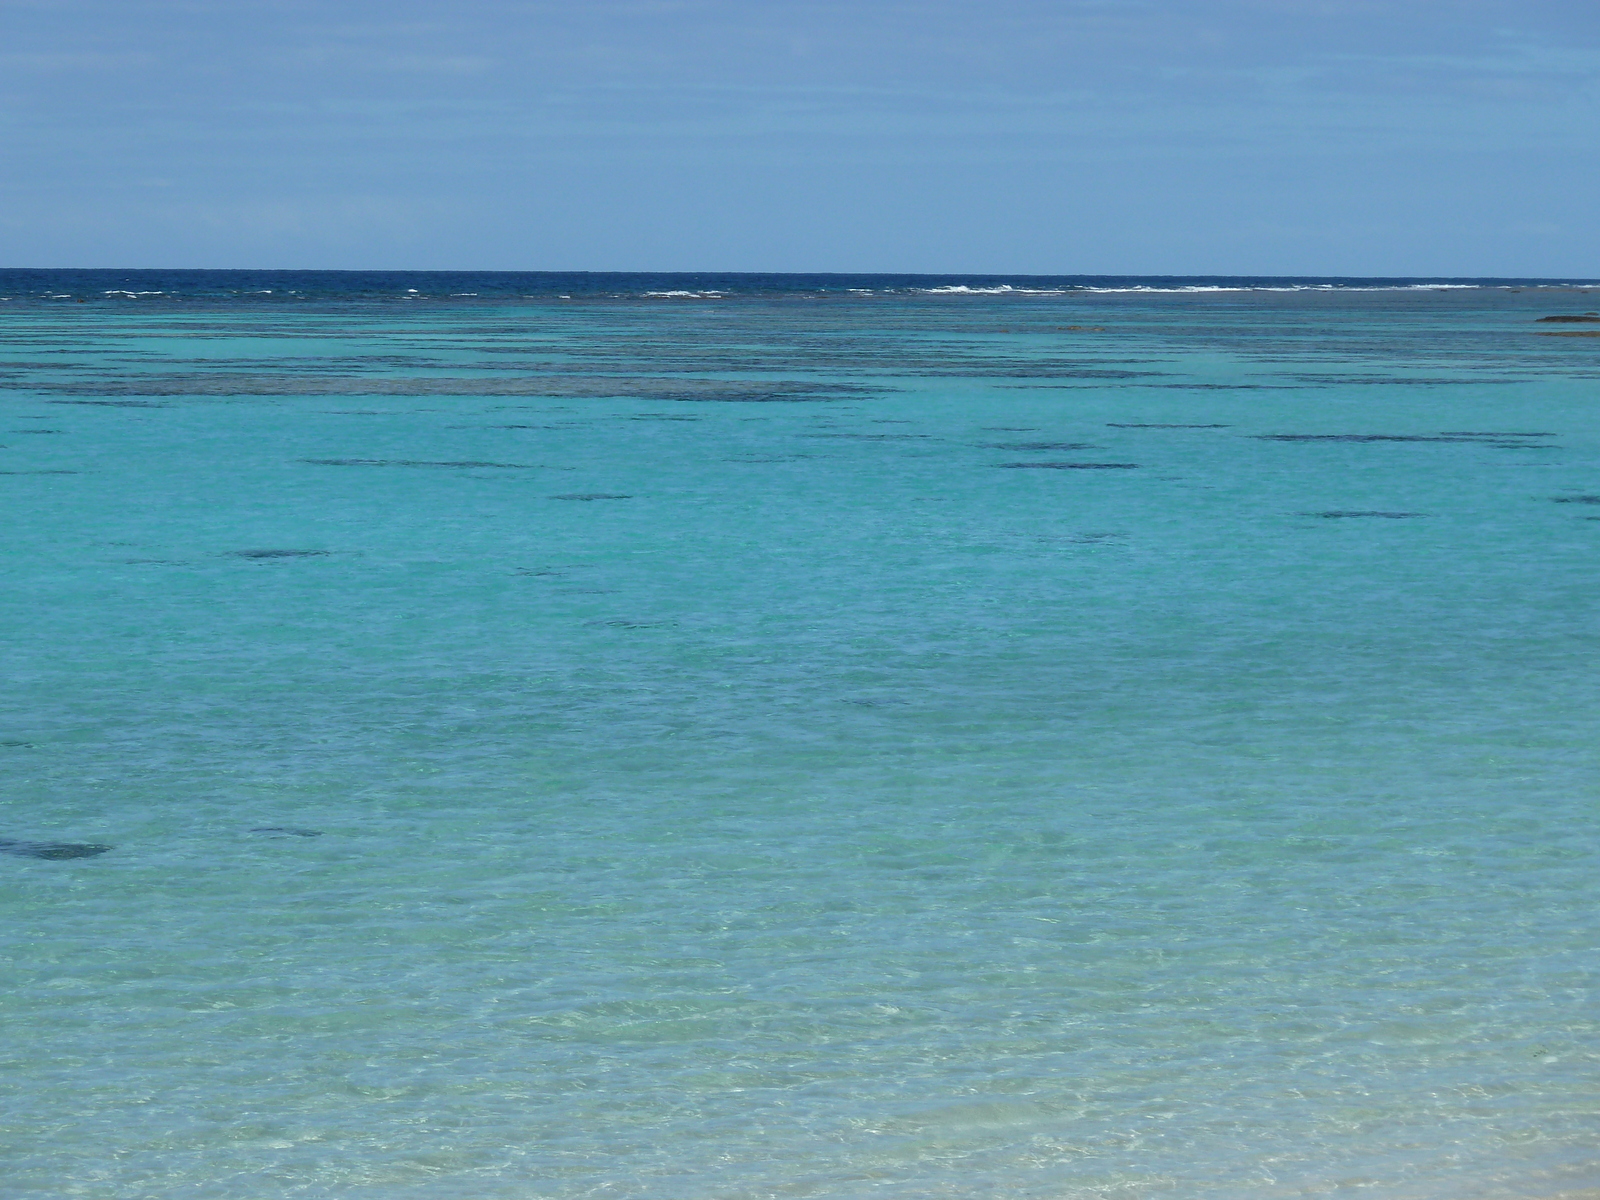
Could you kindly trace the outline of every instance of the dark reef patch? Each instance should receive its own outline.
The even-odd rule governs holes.
[[[96,383],[43,384],[49,390],[107,396],[524,396],[553,398],[596,398],[633,397],[658,401],[814,401],[885,394],[892,389],[874,385],[784,380],[749,381],[607,375],[542,374],[469,377],[423,376],[402,377],[338,376],[287,373],[192,372],[142,376]],[[143,400],[52,400],[52,403],[93,404],[122,407],[166,407]]]
[[[1033,545],[1054,547],[1067,546],[1102,546],[1113,545],[1126,535],[1116,532],[1069,532],[1067,533],[1050,533],[1029,535],[1025,540]]]
[[[553,499],[579,501],[613,500],[632,499],[632,495],[626,494],[596,493],[566,493],[549,496]]]
[[[1092,444],[1086,443],[1056,442],[1018,442],[1014,443],[995,443],[983,444],[982,448],[1018,451],[1071,451],[1101,448]]]
[[[667,402],[783,403],[794,403],[828,401],[861,394],[879,394],[883,389],[876,389],[834,393],[832,389],[817,388],[809,391],[795,390],[749,390],[737,392],[713,393],[656,390],[644,394],[649,399]]]
[[[62,404],[122,408],[152,409],[167,408],[171,406],[146,401],[128,400],[103,400],[71,399],[46,401],[55,404]],[[92,390],[86,388],[74,390]]]
[[[1600,314],[1586,313],[1584,314],[1562,314],[1545,316],[1537,319],[1538,323],[1600,323]]]
[[[1266,440],[1282,442],[1367,443],[1461,443],[1478,444],[1479,438],[1456,435],[1394,435],[1372,434],[1264,434],[1251,436],[1257,440]]]
[[[0,471],[0,475],[19,476],[66,475],[76,475],[82,473],[76,470],[56,469],[41,469],[37,470],[14,470]]]
[[[254,560],[277,560],[295,558],[320,557],[330,555],[332,551],[322,550],[278,549],[248,549],[227,552],[227,556],[244,558]]]
[[[1043,462],[1017,462],[997,464],[1000,468],[1013,469],[1094,470],[1137,469],[1141,464],[1122,463]]]
[[[1166,373],[1160,372],[1116,370],[1112,369],[1088,369],[1054,370],[1047,366],[1038,370],[1021,367],[1010,370],[993,372],[1000,377],[1021,378],[1053,378],[1076,379],[1117,380],[1161,377]],[[986,372],[976,371],[970,373],[977,375]]]
[[[24,841],[0,837],[0,854],[51,860],[61,860],[91,857],[110,851],[113,847],[101,844]]]
[[[1362,384],[1408,386],[1424,385],[1431,386],[1485,384],[1510,384],[1527,382],[1520,378],[1470,378],[1340,375],[1323,375],[1305,374],[1290,377],[1300,382],[1341,386]]]
[[[861,433],[805,433],[798,436],[810,438],[840,439],[866,441],[883,441],[932,439],[934,435],[922,434],[898,433],[883,433],[879,434]]]
[[[1588,494],[1553,498],[1553,502],[1557,503],[1600,504],[1600,495]]]
[[[247,831],[251,833],[308,838],[323,836],[322,831],[295,827],[271,826],[267,827],[254,827]]]
[[[453,460],[441,461],[419,460],[356,459],[336,458],[332,459],[304,459],[299,461],[315,465],[435,468],[485,468],[508,469],[541,469],[535,464],[517,464],[472,460]]]
[[[1107,423],[1108,427],[1130,429],[1211,429],[1230,428],[1231,426],[1223,424],[1185,424],[1163,423]]]
[[[1419,512],[1373,510],[1325,510],[1327,511],[1301,512],[1294,515],[1326,519],[1361,518],[1374,518],[1397,519],[1420,517],[1428,515]]]

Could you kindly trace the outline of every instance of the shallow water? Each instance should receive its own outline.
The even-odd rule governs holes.
[[[0,1131],[8,1197],[630,1198],[879,1197],[1541,1197],[1598,1185],[1596,984],[1600,342],[1534,319],[1600,307],[1600,291],[1565,288],[1142,292],[1007,281],[376,277],[355,283],[0,272],[0,492],[9,520],[0,879],[9,1091]],[[113,846],[78,858],[15,849]]]

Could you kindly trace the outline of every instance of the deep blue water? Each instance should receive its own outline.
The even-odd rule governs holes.
[[[232,299],[247,303],[365,302],[377,299],[400,299],[512,301],[566,295],[579,300],[716,292],[739,297],[805,297],[865,291],[894,294],[981,290],[1065,293],[1239,290],[1402,290],[1435,287],[1506,288],[1595,287],[1595,280],[1205,276],[1076,276],[703,273],[181,270],[48,270],[0,269],[0,297],[20,302],[45,299],[125,300],[134,297],[145,303],[196,301],[213,304]]]
[[[422,1198],[1086,1197],[1552,1197],[1600,1187],[1596,1134],[1600,519],[1600,322],[1539,320],[1600,310],[1600,290],[1581,281],[1394,281],[429,273],[0,271],[0,497],[6,520],[0,901],[8,1093],[0,1130],[6,1196]]]

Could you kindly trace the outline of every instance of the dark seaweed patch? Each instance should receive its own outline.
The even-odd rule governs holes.
[[[82,473],[74,470],[56,469],[42,469],[38,470],[22,470],[0,471],[0,475],[20,476],[63,475],[76,475]]]
[[[563,494],[556,494],[548,497],[554,499],[580,501],[613,500],[629,499],[634,497],[628,494],[590,493],[567,493]]]
[[[1562,314],[1546,316],[1536,319],[1540,323],[1600,323],[1600,316],[1592,313],[1578,314]]]
[[[67,431],[55,429],[14,429],[8,432],[16,434],[62,434]]]
[[[272,560],[327,556],[332,552],[325,550],[273,549],[250,549],[227,552],[228,556],[257,560]]]
[[[17,856],[51,860],[63,860],[96,856],[114,848],[108,845],[79,843],[37,842],[0,838],[0,853]]]
[[[983,448],[1019,451],[1071,451],[1087,449],[1098,449],[1099,447],[1086,443],[1048,442],[1017,442],[1015,443],[998,443],[984,444]]]
[[[73,399],[71,400],[52,400],[47,402],[55,404],[61,404],[123,408],[154,409],[171,407],[167,405],[137,400],[97,400]]]
[[[1367,434],[1269,434],[1265,435],[1250,435],[1257,440],[1268,440],[1285,442],[1385,443],[1389,442],[1426,443],[1456,442],[1474,443],[1477,438],[1448,435],[1389,435]]]
[[[251,833],[308,838],[322,836],[322,831],[295,827],[270,826],[272,827],[256,827],[247,831]]]
[[[1162,423],[1107,423],[1108,427],[1114,428],[1137,429],[1211,429],[1230,428],[1231,426],[1223,424],[1184,424]]]
[[[1413,386],[1418,385],[1428,385],[1507,384],[1525,382],[1516,378],[1471,378],[1335,375],[1306,374],[1290,376],[1300,382],[1343,386],[1360,384]]]
[[[1052,545],[1098,545],[1108,543],[1124,535],[1113,532],[1073,532],[1071,533],[1034,535],[1031,540],[1039,544]]]
[[[797,403],[826,401],[840,399],[842,396],[816,391],[790,391],[765,390],[740,392],[710,393],[667,391],[653,391],[648,394],[649,399],[667,402],[784,403]],[[871,389],[874,393],[879,389]]]
[[[868,441],[882,441],[928,439],[934,435],[899,433],[871,434],[864,433],[811,433],[798,436],[810,438],[823,438]]]
[[[1153,372],[1100,369],[1051,370],[1047,367],[1040,369],[1032,369],[1020,367],[1013,370],[995,372],[1002,377],[1013,377],[1034,378],[1047,377],[1077,379],[1127,379],[1161,377],[1164,372]]]
[[[1520,438],[1553,437],[1557,435],[1549,432],[1478,431],[1440,431],[1440,436],[1455,438]]]
[[[872,385],[785,380],[753,381],[593,375],[553,375],[452,377],[435,376],[379,377],[210,372],[143,376],[102,382],[50,386],[51,390],[107,396],[287,396],[332,395],[390,397],[439,395],[574,398],[635,397],[661,401],[724,401],[743,402],[812,401],[885,394],[889,389]],[[72,399],[51,402],[126,407],[166,407],[149,401],[120,399],[90,400]]]
[[[1561,497],[1552,498],[1555,503],[1600,504],[1600,495],[1585,494],[1573,496]]]
[[[489,461],[467,460],[434,461],[418,460],[338,459],[303,459],[302,462],[314,465],[445,468],[539,469],[535,464],[515,464]]]
[[[1298,516],[1328,519],[1359,518],[1375,518],[1398,519],[1420,517],[1428,514],[1418,512],[1367,510],[1328,510],[1324,511],[1296,513]]]
[[[668,626],[674,623],[667,621],[639,621],[624,619],[608,619],[586,622],[584,626],[592,628],[616,628],[635,629],[654,628]]]
[[[1137,469],[1141,464],[1123,463],[1040,462],[996,463],[1000,467],[1010,469],[1094,470]]]

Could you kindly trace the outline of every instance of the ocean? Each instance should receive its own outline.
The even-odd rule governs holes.
[[[0,1111],[0,1192],[10,1200],[933,1200],[1540,1199],[1600,1189],[1600,839],[1600,282],[1511,281],[0,270],[0,502],[6,515],[0,726],[0,1012],[8,1100]]]

